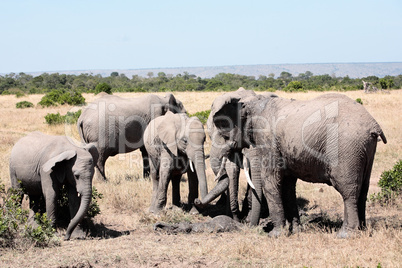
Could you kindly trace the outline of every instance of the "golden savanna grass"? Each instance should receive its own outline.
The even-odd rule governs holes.
[[[297,267],[376,267],[380,262],[383,267],[398,267],[402,264],[401,221],[401,206],[384,207],[368,202],[367,212],[368,230],[360,233],[354,238],[346,240],[336,239],[334,231],[343,214],[343,202],[339,194],[330,186],[297,182],[297,196],[306,202],[301,218],[305,225],[305,231],[299,234],[272,239],[267,236],[262,227],[248,228],[236,233],[214,233],[169,235],[153,231],[152,224],[157,221],[202,221],[207,219],[199,215],[193,216],[181,211],[167,209],[159,218],[146,212],[150,204],[152,189],[151,182],[142,178],[142,162],[139,151],[128,154],[120,155],[109,159],[106,166],[108,182],[94,181],[94,185],[105,197],[100,201],[101,213],[95,219],[96,228],[105,234],[83,240],[63,241],[59,247],[41,249],[32,247],[26,251],[6,249],[0,249],[0,267],[131,267],[144,266],[173,267],[201,266],[220,267],[270,267],[274,266]],[[15,103],[26,100],[37,104],[43,95],[30,95],[18,99],[13,96],[0,96],[0,181],[9,187],[8,160],[12,146],[20,138],[32,131],[38,130],[50,134],[78,136],[74,126],[49,126],[44,123],[44,116],[48,113],[65,113],[74,107],[62,106],[50,108],[15,109]],[[402,101],[402,90],[396,90],[389,93],[365,94],[361,91],[343,92],[352,99],[361,98],[365,107],[381,126],[388,140],[388,144],[378,143],[377,152],[373,168],[369,194],[380,191],[377,183],[382,172],[391,168],[402,155],[401,113]],[[210,109],[213,100],[223,92],[178,92],[173,94],[181,100],[189,113]],[[323,93],[318,92],[300,93],[275,92],[282,97],[302,100],[313,98]],[[215,185],[213,174],[208,165],[207,173],[209,190]],[[183,204],[187,199],[187,182],[183,180],[181,190]],[[115,93],[123,97],[136,97],[144,93]],[[91,94],[83,94],[88,103],[98,97]],[[241,174],[241,193],[244,194],[246,186],[245,179]],[[207,139],[206,150],[209,153],[210,143]]]

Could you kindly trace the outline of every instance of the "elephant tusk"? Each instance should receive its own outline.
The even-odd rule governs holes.
[[[78,195],[76,196],[81,197],[81,194],[79,193],[76,194]]]
[[[246,168],[245,166],[244,170],[246,177],[247,181],[251,188],[255,190],[255,187],[251,180],[248,170],[247,166]]]
[[[222,159],[222,163],[220,168],[216,176],[215,181],[216,181],[220,178],[222,174],[221,174],[223,171],[225,167],[227,159],[227,157],[223,157]]]
[[[194,172],[194,168],[191,160],[189,160],[189,163],[191,171]]]

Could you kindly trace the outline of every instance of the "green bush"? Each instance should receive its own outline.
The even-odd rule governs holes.
[[[394,166],[391,170],[385,171],[381,174],[380,181],[379,179],[378,186],[382,189],[379,193],[370,195],[370,199],[373,201],[377,201],[381,204],[391,204],[395,201],[396,197],[402,193],[402,160],[399,160]]]
[[[51,125],[62,124],[66,123],[67,124],[75,124],[80,116],[82,111],[80,110],[76,111],[78,112],[67,112],[67,114],[65,115],[60,115],[60,113],[59,112],[55,114],[53,113],[49,113],[45,116],[45,120],[47,124]]]
[[[76,91],[67,91],[63,89],[59,89],[61,90],[53,90],[42,97],[41,101],[37,104],[39,104],[44,107],[54,106],[66,104],[73,105],[81,105],[85,103],[85,99],[80,92]]]
[[[22,209],[21,204],[22,190],[18,190],[10,189],[6,192],[5,187],[2,183],[0,186],[0,247],[28,247],[32,245],[43,247],[58,244],[59,242],[55,235],[55,231],[52,227],[51,222],[47,219],[46,214],[42,215],[35,215],[34,219],[37,223],[39,227],[35,228],[27,224],[28,214],[28,210]]]
[[[109,84],[105,83],[99,83],[95,88],[95,94],[99,94],[100,92],[104,92],[108,94],[112,94],[111,90],[112,88]]]
[[[34,107],[33,103],[26,101],[20,101],[22,102],[18,102],[16,105],[16,108],[22,109],[25,108],[29,108]]]
[[[289,92],[302,92],[304,91],[302,82],[298,81],[292,81],[282,90]]]
[[[207,110],[205,111],[197,112],[193,114],[189,115],[189,117],[193,117],[194,116],[198,117],[201,122],[201,123],[205,125],[207,122],[207,120],[211,111],[212,110]]]
[[[60,192],[60,196],[57,202],[57,219],[58,219],[63,223],[67,225],[69,222],[71,217],[70,216],[68,198],[68,193],[67,189],[64,185]],[[103,198],[103,195],[97,191],[97,190],[93,185],[92,190],[92,197],[90,205],[88,210],[86,216],[87,219],[91,220],[97,215],[101,213],[98,201]]]
[[[363,105],[363,103],[361,99],[362,98],[357,98],[356,101],[358,103],[362,105]]]

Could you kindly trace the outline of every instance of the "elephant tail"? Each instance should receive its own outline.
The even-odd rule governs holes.
[[[80,137],[83,142],[88,143],[90,142],[85,138],[85,136],[83,132],[83,121],[80,117],[77,121],[77,126]]]
[[[379,126],[378,129],[377,129],[372,132],[371,133],[372,136],[376,138],[380,137],[384,144],[387,144],[387,140],[381,128]]]

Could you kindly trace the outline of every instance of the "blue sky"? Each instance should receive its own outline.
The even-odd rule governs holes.
[[[0,0],[0,19],[1,31],[0,54],[0,73],[108,69],[133,69],[167,67],[182,67],[293,63],[386,62],[402,62],[402,0],[298,1],[134,1],[73,0],[67,1]]]

